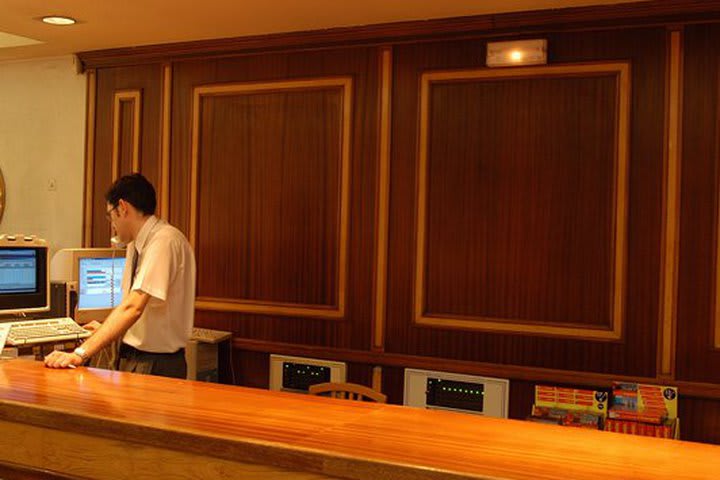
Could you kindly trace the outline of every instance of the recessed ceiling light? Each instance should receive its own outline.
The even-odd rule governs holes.
[[[70,17],[62,16],[46,16],[41,18],[42,22],[53,25],[62,26],[72,25],[76,23],[76,20]]]

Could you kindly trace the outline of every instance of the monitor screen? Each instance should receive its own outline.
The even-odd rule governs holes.
[[[43,311],[49,309],[48,294],[47,261],[47,247],[22,247],[14,245],[10,246],[2,245],[0,249],[0,313]]]
[[[37,274],[36,274],[38,259],[36,249],[21,248],[19,249],[10,249],[0,250],[0,294],[37,293]]]
[[[78,302],[77,306],[79,310],[100,309],[110,309],[120,304],[122,300],[122,290],[121,286],[125,261],[125,257],[112,258],[104,257],[96,258],[79,258],[78,278]]]

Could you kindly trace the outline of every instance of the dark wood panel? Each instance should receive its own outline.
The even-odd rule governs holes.
[[[116,92],[130,90],[139,90],[141,94],[141,106],[128,101],[122,101],[120,147],[121,173],[127,173],[131,171],[133,119],[135,108],[141,108],[139,158],[142,172],[158,190],[160,186],[160,147],[161,95],[161,69],[159,65],[147,65],[138,67],[106,68],[97,71],[97,92],[94,167],[92,232],[91,246],[109,246],[110,229],[105,214],[104,194],[112,182],[113,114],[113,108]]]
[[[627,321],[622,342],[596,342],[516,335],[464,332],[414,326],[412,320],[415,217],[407,213],[416,211],[415,193],[419,84],[419,75],[430,70],[466,69],[479,66],[486,53],[483,42],[464,42],[398,46],[395,50],[395,94],[393,102],[393,137],[391,191],[387,351],[413,355],[423,355],[466,360],[651,377],[655,376],[657,337],[659,264],[662,203],[663,127],[665,56],[666,33],[662,28],[631,31],[553,34],[548,36],[551,63],[574,63],[623,59],[631,62],[631,142],[629,148],[629,173],[626,298],[625,311]],[[607,185],[608,166],[593,165],[593,169],[577,166],[579,174],[590,175],[596,171],[604,176],[579,181],[601,193]],[[607,220],[607,209],[589,206],[589,192],[576,192],[577,200],[600,221]],[[573,256],[563,256],[560,261],[600,265],[600,261],[580,257],[577,253]],[[606,250],[588,236],[583,237],[600,248],[599,252],[589,248],[586,257],[602,256]],[[576,143],[575,158],[594,158]],[[583,132],[573,129],[570,133],[557,129],[557,136],[582,136]],[[533,126],[538,135],[549,130],[536,122]],[[599,146],[603,139],[590,136],[585,141]],[[448,249],[437,262],[454,255]],[[568,296],[567,302],[577,303],[583,300]],[[561,110],[568,107],[553,105],[546,108]],[[587,315],[602,315],[602,312],[583,312]],[[460,216],[453,212],[442,212],[448,216]],[[571,266],[576,271],[582,271],[582,266]],[[469,173],[477,166],[468,164]],[[607,194],[599,194],[607,202]],[[597,134],[607,130],[605,125]]]
[[[679,396],[679,411],[681,439],[690,441],[720,444],[720,400],[714,399],[704,399]]]
[[[718,110],[720,106],[718,91],[720,87],[720,56],[716,50],[720,40],[720,26],[690,26],[685,32],[683,131],[680,231],[680,244],[677,321],[677,377],[684,380],[720,383],[720,350],[713,348],[715,306],[716,298],[718,203],[720,188],[718,181],[719,144],[720,138]]]
[[[321,160],[330,156],[324,150],[337,147],[330,141],[334,131],[321,128],[335,122],[329,115],[338,96],[321,91],[310,96],[302,92],[284,97],[279,95],[261,95],[252,101],[279,102],[283,97],[297,103],[294,108],[312,107],[312,111],[293,115],[309,125],[293,125],[296,133],[304,129],[308,134],[328,136],[316,144],[320,158],[309,159],[312,152],[308,143],[281,152],[276,144],[266,144],[263,158],[285,162],[284,184],[273,183],[281,171],[262,170],[268,175],[263,181],[280,202],[288,206],[282,214],[269,196],[261,197],[253,190],[245,192],[231,181],[247,182],[251,180],[236,163],[247,150],[240,134],[235,140],[225,136],[225,149],[217,154],[226,155],[222,169],[201,161],[199,174],[206,190],[217,188],[224,194],[214,196],[213,204],[203,206],[202,195],[199,208],[226,212],[224,218],[213,214],[201,221],[216,220],[205,224],[207,245],[198,255],[200,262],[213,245],[217,268],[201,272],[200,292],[204,295],[219,296],[215,292],[287,299],[293,296],[303,301],[334,303],[337,289],[330,270],[336,269],[335,251],[337,220],[325,221],[337,208],[337,183],[326,180],[336,176],[336,166]],[[250,82],[264,83],[285,80],[352,77],[353,100],[350,138],[349,217],[345,317],[328,320],[287,316],[197,311],[196,324],[221,327],[241,337],[343,347],[369,348],[373,294],[373,267],[375,230],[378,93],[378,49],[359,48],[180,63],[174,66],[171,150],[171,222],[188,233],[190,206],[190,173],[193,90],[195,86]],[[270,254],[288,246],[275,230],[273,238],[254,228],[242,231],[247,226],[240,222],[250,211],[246,198],[262,199],[273,218],[252,220],[252,226],[261,220],[280,226],[278,219],[291,213],[296,217],[283,219],[284,228],[299,229],[287,238],[314,242],[328,258],[313,258],[314,266],[299,261],[294,264],[280,262],[286,251],[273,260]],[[237,255],[238,242],[243,234],[256,238],[252,253],[244,259]],[[258,255],[267,258],[265,286],[255,283]],[[230,278],[224,271],[246,269],[250,276]],[[282,118],[269,117],[262,130],[267,133],[272,124],[282,125]],[[231,106],[223,99],[214,106],[224,108],[227,115],[235,115]],[[296,196],[292,188],[305,189],[296,193],[308,203],[289,205]],[[232,285],[221,285],[215,276]],[[305,231],[310,225],[320,230]],[[265,133],[266,141],[274,139]],[[261,188],[253,182],[252,189]]]
[[[256,388],[269,389],[269,362],[270,354],[266,353],[233,349],[232,357],[234,377],[233,382],[238,385]]]
[[[198,296],[325,306],[337,306],[340,239],[340,211],[342,196],[340,185],[342,142],[342,91],[337,88],[314,89],[298,88],[284,92],[254,93],[234,93],[221,96],[209,96],[201,99],[202,119],[200,130],[200,174],[197,247],[198,275]]]
[[[587,73],[557,78],[487,78],[459,81],[438,81],[431,83],[427,180],[427,207],[426,302],[423,308],[428,315],[482,317],[505,321],[611,326],[614,261],[616,141],[618,85],[616,76]]]
[[[219,55],[271,53],[279,50],[330,47],[355,44],[381,44],[423,41],[429,38],[490,35],[533,32],[542,33],[554,30],[569,30],[595,28],[621,28],[634,25],[661,24],[681,24],[685,22],[706,22],[720,20],[720,0],[656,0],[619,4],[530,11],[416,21],[399,22],[353,27],[333,28],[317,31],[285,33],[145,46],[140,46],[85,52],[78,54],[84,68],[91,68],[193,58],[201,56]]]

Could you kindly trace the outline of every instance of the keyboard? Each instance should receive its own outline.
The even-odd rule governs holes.
[[[83,339],[88,337],[92,334],[81,327],[71,318],[66,317],[62,318],[57,318],[33,320],[12,322],[8,324],[10,328],[6,343],[9,345],[18,346],[54,342],[58,342]]]
[[[204,343],[209,343],[213,344],[232,338],[232,332],[221,331],[194,327],[191,335],[190,340],[196,341]]]

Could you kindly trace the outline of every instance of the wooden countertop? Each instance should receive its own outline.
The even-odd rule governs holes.
[[[90,369],[48,370],[39,362],[12,360],[0,362],[0,419],[8,421],[125,440],[243,462],[263,464],[345,478],[400,479],[404,478],[561,479],[631,478],[648,480],[717,478],[720,471],[720,446],[632,436],[397,406],[355,402],[270,391]]]

